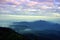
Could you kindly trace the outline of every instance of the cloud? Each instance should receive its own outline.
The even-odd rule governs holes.
[[[1,4],[16,5],[17,6],[20,5],[21,6],[21,5],[24,5],[24,4],[28,6],[33,7],[36,6],[38,4],[38,5],[43,5],[44,3],[45,5],[53,6],[53,2],[50,1],[45,1],[45,0],[43,0],[44,2],[40,2],[40,1],[43,1],[41,0],[39,1],[39,0],[33,0],[33,1],[32,0],[2,0],[2,1],[0,1],[1,2]],[[38,2],[37,1],[38,1]]]
[[[48,5],[45,7],[49,6],[50,7],[54,7],[54,4],[53,0],[1,0],[0,3],[1,4],[7,4],[13,6],[11,5],[16,5],[13,7],[17,7],[22,6],[22,8],[40,8],[44,6],[42,5]],[[58,3],[59,3],[60,6],[60,3],[58,2],[57,1],[54,3]],[[38,6],[39,5],[41,6]],[[59,0],[58,0],[58,1],[59,1]],[[58,4],[57,4],[57,5],[58,5]]]
[[[12,22],[21,22],[25,21],[28,22],[32,22],[38,20],[43,20],[52,22],[56,23],[60,23],[59,20],[60,22],[60,17],[56,16],[51,15],[53,16],[30,16],[26,15],[28,16],[24,15],[0,15],[0,24],[4,25],[3,26],[7,23],[7,24],[11,23]],[[3,22],[7,22],[5,23]]]
[[[60,17],[60,14],[58,13],[53,13],[53,16]]]
[[[33,29],[24,29],[24,31],[31,31]]]
[[[24,15],[0,15],[0,26],[4,27],[4,26],[8,27],[9,24],[12,24],[12,22],[21,22],[26,21],[27,22],[31,22],[39,20],[43,20],[52,22],[56,23],[60,23],[59,20],[60,22],[60,16],[54,16],[56,15],[60,15],[58,14],[52,14],[52,16],[30,16],[26,15],[28,16]],[[25,31],[30,31],[32,29],[25,29]]]
[[[44,10],[40,10],[40,9],[32,9],[32,8],[28,8],[28,9],[22,9],[22,7],[21,6],[16,8],[13,5],[10,7],[10,6],[7,6],[5,5],[6,7],[0,9],[0,14],[9,14],[9,15],[29,15],[29,16],[52,16],[52,15],[55,16],[55,15],[53,15],[54,13],[56,14],[60,13],[60,12],[56,13],[52,9],[53,9],[52,7],[48,7],[48,6],[44,5],[40,8]],[[59,8],[59,7],[58,7]],[[46,10],[47,9],[47,10]],[[51,10],[50,10],[51,9]]]
[[[11,14],[16,15],[30,15],[37,16],[35,15],[40,16],[49,16],[53,14],[53,10],[55,6],[54,7],[53,0],[1,0],[0,3],[3,3],[1,4],[0,5],[0,14],[9,14],[13,15]],[[60,9],[60,7],[57,6],[57,9]],[[48,10],[51,9],[50,11],[52,12],[49,12]],[[60,0],[58,0],[58,1],[59,1]],[[6,3],[6,4],[5,5],[5,3]],[[40,10],[41,9],[43,10]],[[56,14],[57,14],[57,13],[56,12]]]
[[[31,1],[42,2],[53,2],[53,0],[31,0]]]
[[[21,21],[25,21],[23,20],[28,21],[41,20],[39,19],[44,20],[48,20],[56,18],[60,18],[59,17],[53,16],[30,16],[26,15],[28,16],[24,15],[0,15],[0,20],[11,20],[16,21],[14,20]]]
[[[56,2],[60,2],[60,0],[55,0]]]

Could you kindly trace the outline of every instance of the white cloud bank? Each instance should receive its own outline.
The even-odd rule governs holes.
[[[12,24],[12,22],[25,22],[23,21],[29,22],[33,22],[39,20],[49,21],[55,23],[59,23],[60,25],[60,17],[52,16],[31,16],[19,15],[0,15],[0,26],[5,27],[5,26],[8,27],[8,25]],[[55,15],[55,14],[54,13],[54,15]]]

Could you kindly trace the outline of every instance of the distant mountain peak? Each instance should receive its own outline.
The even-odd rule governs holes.
[[[47,21],[41,20],[37,20],[39,21],[29,22],[14,22],[14,24],[12,24],[12,27],[17,27],[15,29],[19,28],[17,29],[21,30],[19,29],[24,29],[28,28],[34,30],[49,30],[47,29],[52,30],[60,30],[60,24]],[[21,27],[21,25],[22,25],[22,26]]]

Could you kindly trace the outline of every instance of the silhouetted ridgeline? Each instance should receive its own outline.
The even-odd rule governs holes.
[[[36,31],[35,33],[31,33],[23,34],[24,35],[16,33],[15,31],[9,28],[6,28],[0,27],[0,40],[60,40],[60,31],[49,30],[41,31]],[[50,33],[49,34],[49,32],[50,32]]]
[[[48,22],[49,21],[38,20],[40,21],[30,22],[15,22],[11,25],[9,26],[15,29],[13,30],[17,30],[20,34],[20,30],[23,30],[28,28],[32,29],[32,30],[26,33],[25,34],[26,30],[25,32],[23,31],[21,32],[24,32],[22,35],[23,35],[28,38],[24,38],[27,40],[60,40],[60,24],[56,23]]]
[[[24,39],[25,37],[23,35],[19,34],[13,30],[9,28],[6,28],[0,27],[0,40],[26,40]]]
[[[4,28],[4,27],[0,27],[0,40],[60,40],[60,24],[57,24],[57,23],[47,22],[47,21],[39,20],[39,21],[35,21],[35,22],[15,22],[12,25],[10,25],[10,28]],[[25,30],[25,29],[33,29],[28,31],[21,31],[21,30]],[[15,32],[17,30],[17,32]],[[21,32],[23,32],[23,34]],[[14,29],[14,30],[11,30]],[[11,28],[13,28],[11,29]],[[15,31],[14,31],[15,30]],[[20,32],[21,31],[21,32]],[[18,32],[18,33],[17,32]],[[27,32],[27,33],[26,33]]]
[[[11,25],[10,26],[10,27],[14,27],[16,29],[24,29],[29,28],[33,30],[58,30],[59,32],[60,28],[60,24],[56,23],[54,23],[47,21],[41,20],[37,20],[39,21],[29,22],[15,22]]]

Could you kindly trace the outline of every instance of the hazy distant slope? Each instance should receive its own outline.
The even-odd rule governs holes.
[[[56,23],[54,23],[47,21],[41,20],[37,20],[39,21],[29,22],[15,22],[11,25],[9,26],[14,27],[17,29],[18,28],[22,29],[21,28],[27,29],[25,28],[29,28],[33,30],[60,30],[60,24]]]
[[[24,40],[24,36],[20,34],[19,34],[13,30],[9,28],[0,27],[0,40]]]

